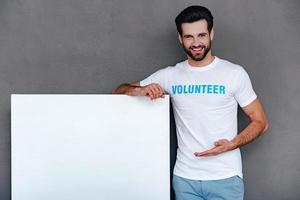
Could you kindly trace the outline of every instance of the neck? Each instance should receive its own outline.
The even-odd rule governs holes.
[[[210,64],[211,63],[212,63],[215,57],[215,56],[212,55],[211,51],[209,51],[203,60],[199,61],[196,61],[192,59],[188,56],[188,61],[189,65],[196,67],[203,67]]]

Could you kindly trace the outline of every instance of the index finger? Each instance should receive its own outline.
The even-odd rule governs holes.
[[[202,156],[215,155],[213,154],[218,153],[218,148],[220,147],[214,147],[214,148],[201,152],[195,152],[194,155],[198,157]]]
[[[164,90],[162,88],[159,84],[157,84],[157,88],[158,88],[160,93],[160,97],[164,97],[163,94],[164,94]]]

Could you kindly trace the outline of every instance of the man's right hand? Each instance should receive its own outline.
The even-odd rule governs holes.
[[[130,84],[126,83],[122,84],[113,91],[113,94],[124,94],[132,96],[148,96],[151,100],[161,97],[159,98],[164,98],[163,94],[164,92],[160,85],[156,83],[152,83],[145,86],[140,86],[140,83],[138,82],[134,82]]]
[[[138,93],[139,93],[139,95],[143,96],[147,96],[152,100],[158,98],[164,98],[164,92],[162,88],[161,88],[159,84],[155,83],[151,83],[151,84],[144,86],[142,86],[138,88],[136,88]]]

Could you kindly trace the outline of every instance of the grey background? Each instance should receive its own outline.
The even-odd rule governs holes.
[[[300,29],[300,0],[251,0],[226,0],[192,1],[158,0],[147,1],[133,0],[119,1],[87,0],[0,0],[0,169],[0,200],[10,200],[10,93],[39,93],[108,94],[122,82],[130,82],[142,79],[158,69],[182,61],[185,56],[177,40],[174,18],[186,5],[199,4],[209,7],[215,16],[215,38],[213,48],[216,55],[244,66],[252,79],[253,85],[263,104],[269,117],[270,125],[269,131],[256,141],[242,148],[245,186],[245,200],[279,199],[300,199],[300,149],[298,144],[300,140],[300,109],[299,105],[300,93],[299,81],[300,71],[299,65],[300,45],[299,35]],[[176,144],[174,121],[171,122],[171,166],[174,164]],[[241,111],[239,129],[243,128],[248,121]]]

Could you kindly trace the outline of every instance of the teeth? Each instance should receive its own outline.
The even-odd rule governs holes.
[[[196,51],[200,51],[204,48],[193,48],[192,50]]]

